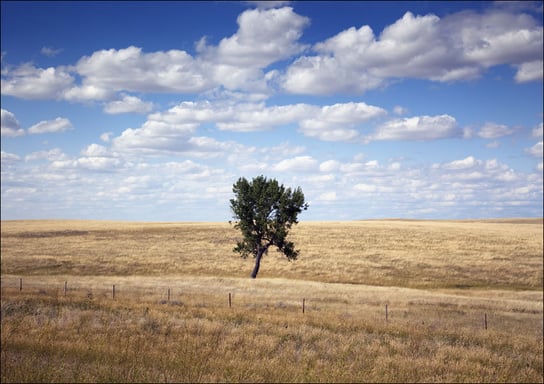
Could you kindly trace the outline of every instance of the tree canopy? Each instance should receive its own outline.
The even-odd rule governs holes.
[[[300,252],[294,248],[294,243],[286,239],[291,226],[298,223],[298,214],[307,209],[308,205],[304,199],[304,195],[300,187],[293,190],[280,185],[275,179],[268,179],[261,175],[250,181],[241,177],[233,186],[233,191],[235,198],[230,200],[230,205],[235,221],[235,228],[240,230],[243,236],[243,240],[237,242],[237,246],[233,250],[246,259],[251,254],[257,259],[251,277],[255,278],[259,270],[261,258],[267,252],[269,247],[273,245],[290,260],[295,260]]]

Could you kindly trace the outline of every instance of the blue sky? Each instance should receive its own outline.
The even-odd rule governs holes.
[[[291,187],[301,186],[310,205],[300,220],[347,220],[371,218],[421,218],[444,219],[508,217],[543,217],[543,2],[41,2],[1,1],[1,160],[1,219],[59,218],[155,221],[228,221],[232,184],[240,177],[250,178],[263,174]]]

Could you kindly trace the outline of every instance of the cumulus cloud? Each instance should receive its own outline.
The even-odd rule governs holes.
[[[105,100],[110,98],[114,95],[114,90],[109,89],[105,86],[98,86],[90,84],[85,84],[71,87],[63,91],[62,96],[63,99],[73,102],[84,102],[96,100]]]
[[[116,93],[137,92],[199,93],[221,88],[231,91],[253,92],[261,97],[268,97],[279,87],[291,93],[310,94],[359,93],[387,85],[389,81],[401,78],[418,78],[444,82],[472,79],[479,76],[489,67],[506,64],[517,67],[516,82],[542,81],[542,28],[534,18],[515,9],[494,7],[482,13],[467,11],[440,18],[435,15],[415,15],[409,12],[376,35],[368,25],[349,28],[313,46],[312,55],[308,54],[310,47],[301,42],[302,33],[311,20],[294,12],[291,7],[260,8],[243,11],[237,19],[238,30],[215,45],[208,44],[204,36],[196,45],[197,51],[195,56],[181,50],[146,52],[135,46],[118,49],[99,50],[81,58],[75,65],[45,68],[37,68],[28,63],[16,67],[4,66],[2,73],[2,93],[26,99],[62,99],[79,102],[94,100],[111,100]],[[133,101],[121,99],[107,104],[106,111],[150,109],[147,105],[133,106]],[[268,68],[273,64],[288,59],[296,59],[285,71]],[[57,49],[45,47],[41,51],[47,55],[57,54]],[[344,137],[354,134],[349,128],[337,135]]]
[[[154,120],[160,115],[159,119],[165,124],[171,124],[175,125],[184,124],[190,126],[193,132],[199,124],[212,123],[220,130],[241,132],[262,131],[292,124],[298,125],[299,129],[304,135],[314,137],[326,141],[347,141],[359,136],[358,128],[361,124],[387,114],[384,109],[362,103],[342,103],[321,106],[301,103],[288,105],[267,106],[263,103],[244,102],[240,103],[219,101],[215,102],[207,101],[185,101],[169,109],[167,113],[153,114],[149,120]]]
[[[51,164],[52,169],[57,170],[75,170],[73,171],[81,170],[105,172],[110,172],[114,171],[122,165],[122,161],[118,158],[106,157],[82,157],[77,159],[59,160],[53,161]]]
[[[454,117],[445,114],[436,116],[419,116],[407,118],[395,119],[390,120],[379,126],[372,135],[367,138],[370,140],[395,140],[418,141],[443,139],[455,137],[462,137],[462,130],[460,130]]]
[[[257,104],[251,103],[227,107],[229,111],[219,110],[219,116],[224,117],[224,119],[217,122],[217,127],[222,130],[239,131],[252,131],[265,130],[277,126],[290,124],[298,121],[310,115],[318,109],[314,106],[305,104],[296,104],[280,106],[273,106],[267,107],[262,103]],[[215,115],[213,119],[218,119]]]
[[[482,127],[478,133],[479,137],[487,139],[494,139],[514,133],[515,130],[505,125],[497,124],[488,122]]]
[[[517,66],[516,81],[521,82],[542,79],[542,27],[529,15],[498,9],[492,9],[481,14],[469,11],[446,16],[442,19],[434,15],[415,15],[408,11],[401,19],[385,28],[377,37],[369,26],[364,25],[359,28],[352,27],[314,46],[315,56],[301,56],[289,67],[282,81],[283,88],[292,93],[315,94],[329,94],[341,92],[359,93],[385,85],[390,78],[419,78],[445,82],[471,79],[479,76],[485,69],[495,65],[506,64]]]
[[[329,160],[322,162],[319,166],[319,171],[328,173],[330,172],[334,172],[339,169],[341,164],[339,161],[335,160]]]
[[[300,123],[300,130],[305,136],[316,137],[324,141],[348,141],[359,136],[358,126],[363,123],[370,120],[386,114],[384,109],[362,103],[352,103],[336,104],[328,106],[323,106],[318,113],[309,118],[303,119]]]
[[[37,68],[30,64],[24,64],[14,69],[3,69],[1,83],[2,94],[13,96],[25,99],[59,99],[63,97],[63,92],[71,86],[74,82],[74,78],[62,67],[56,68],[50,67],[46,69]]]
[[[145,102],[137,97],[124,94],[120,100],[113,101],[106,104],[104,108],[104,112],[111,114],[133,113],[137,113],[144,114],[150,112],[153,108],[153,103],[149,102]]]
[[[76,65],[76,69],[79,75],[83,76],[83,86],[93,86],[99,89],[108,89],[116,91],[149,92],[172,92],[187,93],[200,92],[209,88],[210,83],[192,56],[184,51],[178,50],[161,51],[144,53],[140,47],[131,46],[120,50],[113,49],[97,51],[90,56],[86,56],[80,59]]]
[[[13,113],[7,110],[2,108],[1,111],[1,136],[12,137],[24,135],[25,133],[23,128],[21,128],[20,124]]]
[[[101,145],[93,143],[86,147],[82,152],[83,155],[89,157],[104,157],[109,155],[107,148]]]
[[[309,23],[309,19],[295,13],[291,7],[285,7],[278,9],[256,9],[244,11],[238,18],[237,22],[239,26],[238,30],[233,36],[222,39],[217,47],[207,46],[204,41],[200,43],[199,48],[200,54],[209,61],[239,68],[249,67],[258,68],[264,68],[277,61],[285,59],[302,51],[306,47],[298,42],[303,30]]]
[[[477,160],[472,156],[469,156],[464,159],[460,160],[456,160],[442,165],[442,168],[447,169],[451,169],[455,170],[462,169],[468,169],[473,167],[479,164],[481,164],[481,162]]]
[[[41,151],[33,152],[25,156],[25,161],[33,161],[46,160],[51,162],[54,161],[63,161],[68,159],[67,155],[63,153],[63,151],[59,148],[53,148],[55,149]]]
[[[318,165],[318,161],[310,156],[297,156],[297,157],[286,159],[281,161],[272,167],[273,171],[278,172],[306,172],[311,171],[316,169]]]
[[[515,76],[515,80],[520,83],[535,81],[542,81],[544,76],[544,63],[541,59],[540,61],[535,61],[521,64],[518,69]]]
[[[72,129],[73,127],[69,119],[65,118],[57,117],[56,119],[52,120],[41,121],[38,123],[32,126],[28,129],[28,133],[33,134],[54,133],[63,132]]]
[[[142,126],[138,128],[129,128],[123,131],[120,136],[111,139],[112,147],[114,151],[144,155],[154,155],[183,154],[201,157],[210,157],[223,156],[227,153],[240,150],[243,146],[234,142],[224,142],[208,137],[194,135],[199,125],[199,116],[188,116],[187,111],[175,105],[167,111],[150,114]]]

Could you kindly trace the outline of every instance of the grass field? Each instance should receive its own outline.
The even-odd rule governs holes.
[[[136,223],[80,221],[2,221],[1,234],[2,309],[1,382],[438,382],[543,382],[543,221],[518,219],[489,221],[413,221],[303,222],[293,229],[291,237],[302,253],[297,261],[289,262],[273,250],[264,258],[257,280],[248,279],[254,260],[243,260],[231,251],[240,235],[227,223]],[[112,298],[112,284],[117,292]]]

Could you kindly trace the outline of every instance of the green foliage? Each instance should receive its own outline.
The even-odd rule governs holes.
[[[304,195],[300,187],[292,190],[281,185],[274,179],[268,179],[262,175],[254,178],[251,182],[241,177],[233,186],[233,191],[235,198],[230,200],[230,206],[234,216],[236,229],[240,229],[244,239],[238,242],[233,251],[241,254],[245,258],[251,255],[258,258],[273,245],[290,260],[295,260],[300,252],[294,248],[294,244],[286,239],[291,226],[298,223],[297,218],[298,214],[307,209],[308,205],[304,199]]]

